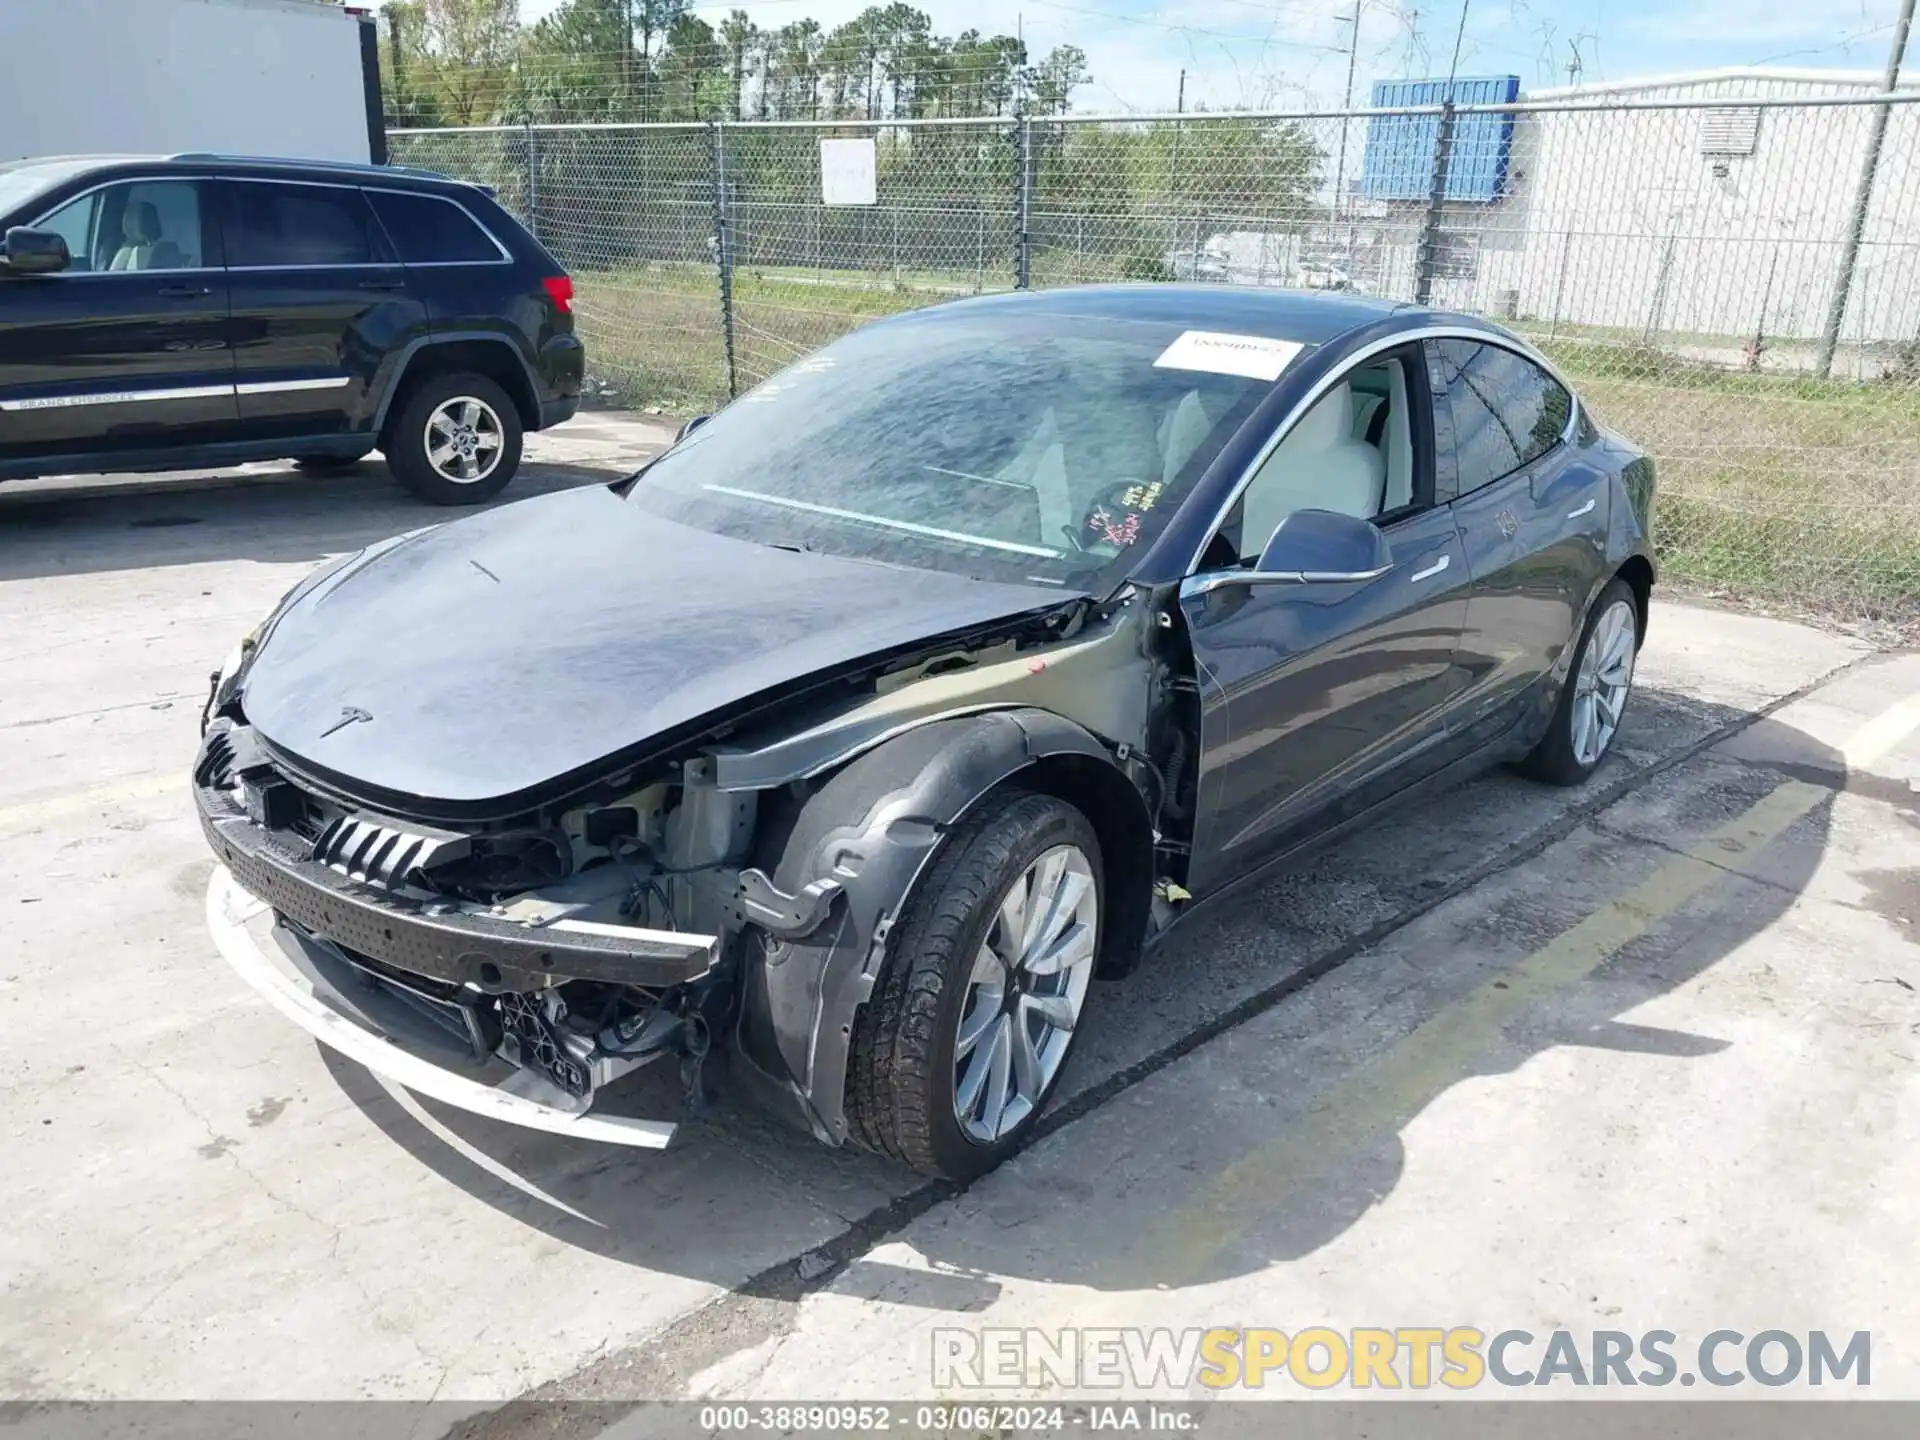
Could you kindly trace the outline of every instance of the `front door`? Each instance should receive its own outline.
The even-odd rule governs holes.
[[[1318,829],[1342,795],[1392,775],[1410,784],[1441,762],[1449,717],[1461,683],[1454,657],[1466,613],[1470,576],[1450,512],[1434,503],[1426,391],[1417,348],[1373,360],[1338,384],[1281,441],[1252,477],[1201,568],[1182,588],[1182,608],[1196,659],[1201,698],[1200,792],[1190,886],[1199,895],[1244,873]],[[1246,584],[1222,577],[1253,562],[1280,517],[1307,508],[1341,510],[1379,523],[1392,551],[1392,567],[1372,580],[1291,584]]]
[[[245,436],[258,439],[335,434],[368,427],[377,402],[373,384],[380,361],[425,327],[425,313],[362,191],[349,185],[235,179],[221,182],[223,224],[231,278],[239,414]]]
[[[1609,507],[1605,472],[1585,459],[1567,438],[1573,403],[1567,391],[1532,360],[1496,344],[1449,338],[1425,343],[1434,411],[1439,496],[1451,499],[1473,583],[1460,654],[1466,685],[1458,720],[1463,727],[1500,728],[1543,681],[1577,633],[1597,559],[1605,554]]]
[[[30,465],[67,456],[167,448],[230,439],[235,413],[232,352],[227,338],[228,288],[206,212],[204,185],[193,180],[159,179],[112,183],[69,201],[35,224],[65,236],[72,259],[67,271],[41,276],[0,276],[0,464]]]

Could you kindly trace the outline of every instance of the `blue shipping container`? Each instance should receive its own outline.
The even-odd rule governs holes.
[[[1430,197],[1440,116],[1436,114],[1375,116],[1368,119],[1359,188],[1361,196],[1378,200],[1427,201]],[[1512,114],[1475,113],[1455,115],[1445,194],[1447,200],[1488,202],[1500,199],[1505,192],[1514,123]],[[1448,98],[1449,82],[1442,80],[1376,81],[1371,100],[1375,107],[1438,106]],[[1456,78],[1450,85],[1455,105],[1491,105],[1515,102],[1520,92],[1519,76]]]

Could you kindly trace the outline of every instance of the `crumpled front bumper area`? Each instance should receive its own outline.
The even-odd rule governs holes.
[[[462,901],[424,904],[362,882],[309,855],[311,842],[256,822],[228,791],[197,782],[194,794],[204,832],[219,861],[207,891],[207,921],[222,956],[267,1002],[319,1041],[398,1085],[460,1109],[533,1129],[632,1146],[662,1148],[674,1132],[674,1124],[592,1110],[602,1086],[666,1052],[672,1025],[637,1036],[624,1053],[573,1057],[573,1087],[557,1083],[517,1048],[530,1033],[554,1033],[532,1017],[551,988],[578,979],[670,992],[712,972],[720,944],[715,936],[564,919],[523,924]],[[497,1019],[509,1005],[524,1023],[507,1043]]]
[[[273,1007],[321,1043],[405,1089],[462,1110],[526,1128],[630,1147],[664,1149],[677,1128],[673,1123],[589,1111],[590,1099],[578,1099],[531,1071],[491,1058],[482,1063],[391,991],[371,990],[358,982],[354,969],[279,921],[268,906],[245,891],[224,865],[216,868],[206,895],[207,921],[218,949],[234,971]]]

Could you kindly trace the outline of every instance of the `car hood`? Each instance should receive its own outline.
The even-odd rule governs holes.
[[[777,549],[700,531],[656,517],[601,486],[523,501],[416,534],[299,592],[269,626],[245,678],[241,701],[255,732],[296,764],[357,793],[465,806],[514,799],[557,782],[592,781],[597,766],[718,713],[878,655],[1064,603],[1062,591]]]

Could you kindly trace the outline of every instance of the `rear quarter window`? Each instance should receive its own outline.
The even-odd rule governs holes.
[[[496,242],[458,205],[438,197],[389,191],[368,191],[368,196],[404,263],[417,264],[489,262],[503,259]]]
[[[1572,415],[1572,398],[1552,377],[1524,357],[1496,345],[1451,339],[1428,343],[1429,376],[1434,394],[1437,436],[1451,435],[1458,493],[1463,495],[1525,467],[1558,444]]]

